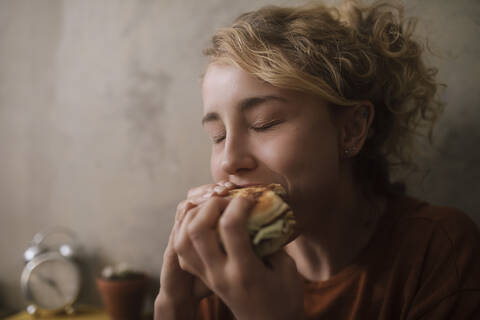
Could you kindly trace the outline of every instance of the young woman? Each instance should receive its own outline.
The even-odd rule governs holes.
[[[213,46],[205,52],[211,58],[203,80],[204,127],[212,139],[211,172],[215,183],[191,189],[186,200],[179,204],[174,225],[164,256],[160,290],[155,305],[155,319],[467,319],[480,318],[480,233],[474,223],[464,214],[452,208],[434,206],[407,196],[402,185],[391,181],[393,168],[410,164],[412,142],[419,128],[431,128],[442,106],[433,99],[436,91],[435,70],[424,65],[421,46],[412,39],[413,20],[403,20],[401,8],[386,3],[362,7],[352,2],[338,9],[315,5],[291,8],[268,7],[241,15],[229,28],[220,29],[213,37]],[[258,184],[280,183],[286,190],[302,234],[282,251],[269,257],[269,267],[256,257],[251,248],[245,225],[252,199],[245,198],[227,199],[223,197],[230,188]],[[226,254],[219,247],[219,236],[224,243]]]

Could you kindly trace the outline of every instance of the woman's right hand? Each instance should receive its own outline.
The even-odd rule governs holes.
[[[189,190],[186,200],[180,202],[177,208],[174,225],[170,234],[168,244],[165,250],[163,258],[163,263],[160,278],[160,290],[155,303],[155,313],[160,308],[169,308],[171,312],[175,312],[178,316],[180,312],[194,312],[201,299],[211,294],[210,289],[198,278],[184,270],[180,266],[177,254],[175,251],[173,241],[177,227],[190,211],[205,202],[213,195],[218,195],[222,196],[228,194],[228,191],[236,187],[233,183],[227,181],[223,181],[216,184],[209,184],[200,186]],[[186,316],[185,319],[194,315]]]

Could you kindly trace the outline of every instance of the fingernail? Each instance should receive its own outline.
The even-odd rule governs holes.
[[[221,193],[225,191],[227,189],[223,186],[216,186],[213,191],[217,193]]]
[[[227,188],[234,188],[235,186],[235,184],[231,183],[233,182],[228,181],[224,183],[224,186]]]

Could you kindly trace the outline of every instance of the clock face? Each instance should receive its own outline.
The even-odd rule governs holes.
[[[28,281],[27,290],[30,298],[38,307],[51,310],[58,309],[73,303],[77,297],[79,292],[80,276],[77,266],[72,262],[60,256],[51,256],[53,257],[43,259],[36,264],[32,269],[28,277]]]

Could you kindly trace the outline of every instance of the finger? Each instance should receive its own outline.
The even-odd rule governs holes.
[[[161,270],[160,275],[160,285],[163,291],[168,292],[174,292],[175,288],[172,283],[169,279],[170,276],[181,270],[176,252],[175,252],[173,243],[175,236],[175,225],[170,234],[168,243],[163,255],[163,261]]]
[[[212,197],[217,196],[223,196],[219,193],[212,191],[197,197],[189,198],[186,200],[184,200],[184,204],[183,202],[181,209],[179,205],[179,209],[183,210],[184,212],[189,210],[194,207],[199,206],[211,199]]]
[[[177,256],[173,248],[174,235],[175,231],[175,226],[171,231],[167,245],[164,252],[163,259],[163,265],[164,267],[169,266],[174,266],[177,262]]]
[[[223,185],[216,185],[213,190],[214,194],[216,194],[220,196],[224,196],[228,194],[229,188]]]
[[[218,183],[219,184],[220,184],[224,186],[229,189],[233,189],[239,186],[234,183],[230,181],[223,181]]]
[[[216,184],[218,185],[214,188],[214,191],[218,193],[220,195],[226,195],[230,192],[229,191],[238,187],[238,185],[230,181],[223,181]]]
[[[214,184],[208,184],[193,188],[188,191],[187,198],[190,200],[200,197],[201,198],[204,196],[209,197],[213,194],[217,194],[223,196],[229,193],[228,191],[237,187],[237,185],[227,180],[222,180]]]
[[[190,197],[186,200],[185,201],[189,202],[194,205],[199,205],[206,202],[207,201],[211,198],[215,196],[219,196],[226,197],[229,193],[230,188],[222,186],[217,186],[210,190],[209,190],[202,194]]]
[[[192,198],[200,196],[208,192],[213,191],[213,188],[217,185],[215,184],[205,184],[207,185],[203,185],[190,189],[187,194],[187,198]]]
[[[198,206],[188,212],[182,222],[177,222],[176,233],[174,243],[175,250],[177,254],[180,267],[184,270],[196,275],[202,273],[203,269],[203,263],[202,261],[196,252],[196,250],[192,243],[188,234],[188,225],[198,212]]]
[[[220,235],[222,239],[228,257],[235,263],[242,265],[251,261],[257,261],[260,263],[253,251],[251,246],[250,239],[247,228],[247,222],[251,208],[255,202],[253,199],[245,197],[235,197],[226,208],[219,222]]]
[[[214,270],[223,265],[226,259],[225,254],[221,251],[219,243],[219,237],[216,226],[219,218],[229,203],[229,200],[219,197],[214,197],[206,203],[203,207],[199,209],[198,213],[188,226],[190,238],[205,266],[210,269]]]
[[[187,200],[183,200],[185,201],[180,202],[177,208],[175,219],[175,221],[179,221],[181,222],[185,216],[187,212],[197,206],[197,204]]]
[[[183,219],[176,222],[175,245],[176,249],[177,247],[181,250],[182,250],[184,246],[185,248],[190,249],[188,245],[190,244],[190,239],[188,235],[187,227],[190,222],[195,216],[198,212],[199,211],[199,207],[194,207],[186,213]]]
[[[173,249],[173,242],[175,238],[175,236],[176,222],[175,222],[171,230],[167,244],[167,246],[165,250],[166,251],[170,250],[171,252]]]
[[[191,198],[188,199],[193,202],[203,202],[214,196],[218,195],[219,196],[227,196],[229,193],[230,188],[223,185],[217,185],[210,189],[207,189],[206,192],[195,196]]]
[[[228,180],[224,179],[217,182],[216,181],[216,185],[224,186],[224,187],[228,189],[232,189],[238,187],[238,185]]]
[[[180,202],[177,208],[175,219],[177,221],[182,221],[187,212],[191,209],[202,204],[207,201],[214,196],[218,195],[221,196],[226,196],[230,190],[236,187],[236,185],[230,182],[225,180],[220,182],[216,185],[206,185],[191,189],[187,199]]]
[[[215,195],[211,193],[210,193],[208,197],[199,197],[185,200],[181,201],[177,207],[177,213],[176,211],[175,221],[179,221],[181,223],[183,220],[188,211],[200,205],[205,202],[213,196]]]

